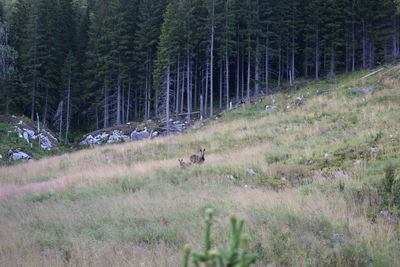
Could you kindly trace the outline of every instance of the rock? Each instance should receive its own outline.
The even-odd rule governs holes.
[[[378,149],[373,147],[372,147],[368,149],[370,152],[375,153],[379,150]]]
[[[285,177],[281,177],[280,180],[283,181],[287,181],[287,178]]]
[[[250,187],[246,184],[245,186],[244,184],[244,188],[248,188]]]
[[[114,130],[112,134],[109,137],[107,141],[108,144],[119,143],[128,141],[130,139],[129,136],[123,134],[123,132],[119,130]]]
[[[253,175],[257,173],[253,170],[254,169],[249,168],[245,170],[246,172],[247,173]]]
[[[332,237],[332,239],[337,240],[343,240],[345,238],[344,234],[333,234]]]
[[[329,153],[325,153],[324,156],[325,158],[329,158],[333,157],[333,155]]]
[[[308,160],[306,164],[306,165],[310,166],[314,164],[315,164],[315,160]]]
[[[363,160],[356,160],[353,164],[353,166],[357,166],[361,165],[362,161]]]
[[[4,158],[3,157],[0,153],[0,159]]]
[[[305,97],[303,96],[300,96],[296,97],[294,104],[298,106],[302,105],[304,103]]]
[[[150,136],[150,133],[145,130],[146,131],[139,132],[135,131],[131,133],[131,140],[141,140],[147,138],[151,137]]]
[[[346,173],[342,170],[337,170],[339,171],[334,171],[334,173],[333,173],[336,178],[341,178],[346,176]]]
[[[390,222],[394,221],[394,219],[393,212],[385,210],[386,211],[380,211],[379,214],[381,216],[388,220]]]
[[[224,175],[224,178],[230,180],[234,181],[235,180],[237,179],[232,175]]]
[[[373,91],[376,90],[376,86],[371,86],[367,87],[363,87],[355,89],[350,90],[353,92],[364,93],[368,93]]]
[[[268,112],[273,112],[277,111],[278,106],[277,108],[277,106],[272,106],[269,105],[265,106],[265,111]]]
[[[18,160],[31,159],[31,157],[27,154],[23,152],[19,151],[21,152],[12,152],[11,157],[10,155],[10,159],[15,161]]]

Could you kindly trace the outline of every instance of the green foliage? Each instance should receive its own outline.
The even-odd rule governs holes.
[[[183,267],[188,267],[190,257],[194,258],[192,263],[196,266],[221,266],[219,267],[228,266],[241,266],[243,267],[252,265],[257,259],[259,255],[252,254],[248,254],[248,236],[242,234],[244,220],[237,221],[236,217],[232,216],[230,220],[231,222],[231,234],[232,234],[229,248],[225,248],[221,246],[216,249],[212,249],[211,230],[213,211],[208,209],[205,216],[205,237],[203,247],[204,251],[201,253],[190,252],[190,248],[187,246],[184,247]]]

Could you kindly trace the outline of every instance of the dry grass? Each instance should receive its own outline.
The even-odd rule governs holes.
[[[246,230],[251,235],[251,250],[260,254],[259,266],[292,265],[360,266],[369,265],[394,266],[399,260],[400,231],[398,226],[378,217],[373,224],[370,216],[376,207],[369,203],[374,194],[362,197],[356,194],[366,183],[380,181],[379,164],[399,158],[399,144],[390,140],[399,136],[400,124],[399,81],[396,75],[400,67],[396,66],[386,71],[363,81],[346,76],[336,81],[314,83],[302,92],[275,95],[245,109],[239,109],[184,134],[143,141],[97,147],[33,162],[0,169],[0,266],[179,266],[182,246],[186,243],[200,250],[203,223],[201,218],[205,208],[212,207],[216,212],[214,239],[223,242],[229,238],[225,227],[228,216],[233,213],[246,219]],[[186,158],[197,151],[201,147],[206,147],[206,164],[183,170],[179,168],[177,158]],[[342,150],[352,155],[363,147],[367,150],[373,138],[380,134],[382,139],[374,145],[380,150],[376,155],[364,153],[361,166],[352,166],[357,157],[339,157]],[[285,108],[296,96],[321,89],[338,88],[328,95],[309,95],[302,106]],[[376,83],[384,89],[365,95],[350,93],[347,87],[355,88]],[[271,104],[274,98],[279,112],[270,114],[263,111],[264,104]],[[333,240],[332,234],[344,234],[344,240]],[[226,174],[235,175],[235,182],[223,178]],[[345,170],[345,175],[337,177],[333,174],[338,170]],[[253,176],[245,172],[248,167],[257,171]],[[331,159],[324,159],[325,152],[335,154]],[[344,190],[337,189],[340,180],[345,186]],[[310,160],[316,161],[311,165],[305,164]]]

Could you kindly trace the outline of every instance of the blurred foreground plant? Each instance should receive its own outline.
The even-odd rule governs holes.
[[[254,254],[248,254],[248,235],[242,235],[242,231],[244,223],[243,219],[238,222],[235,216],[230,216],[232,236],[228,250],[219,245],[218,249],[211,249],[211,227],[213,214],[213,210],[209,209],[206,212],[205,220],[206,226],[205,230],[204,251],[203,253],[193,253],[187,244],[184,248],[183,267],[188,267],[190,258],[191,256],[193,259],[193,263],[195,266],[218,267],[228,266],[243,267],[249,266],[257,260],[258,255]]]

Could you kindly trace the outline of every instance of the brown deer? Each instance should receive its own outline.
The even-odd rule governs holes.
[[[187,163],[182,160],[184,159],[180,159],[178,160],[181,167],[181,168],[185,169],[191,166],[193,164],[189,162]]]
[[[205,149],[200,149],[200,155],[193,155],[190,157],[190,161],[194,164],[203,164],[205,160]]]

